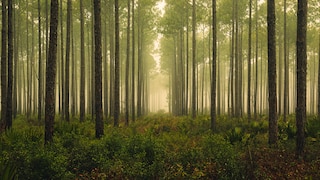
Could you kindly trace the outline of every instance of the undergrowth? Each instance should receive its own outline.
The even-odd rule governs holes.
[[[120,128],[113,128],[110,124],[105,124],[105,135],[100,139],[94,139],[94,123],[89,118],[81,124],[76,118],[69,123],[57,119],[55,125],[54,143],[44,147],[44,140],[43,123],[20,116],[14,120],[13,129],[4,133],[0,137],[0,166],[1,170],[0,179],[41,179],[242,179],[289,178],[294,176],[302,178],[319,178],[320,155],[319,140],[320,124],[318,118],[310,116],[306,128],[307,140],[306,157],[304,162],[295,161],[294,152],[295,125],[292,117],[286,122],[279,120],[279,145],[277,149],[269,148],[267,142],[268,123],[263,116],[261,120],[248,122],[245,118],[241,119],[235,119],[224,116],[219,117],[217,123],[217,133],[212,133],[209,129],[211,120],[206,116],[200,116],[195,119],[188,117],[174,117],[164,113],[151,115],[138,120],[127,127],[121,124]],[[288,166],[288,160],[293,161]]]

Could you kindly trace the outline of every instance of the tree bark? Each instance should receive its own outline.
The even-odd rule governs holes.
[[[192,111],[192,118],[195,119],[196,115],[196,92],[197,88],[196,83],[196,5],[195,0],[193,0],[192,3],[192,98],[191,102],[192,108],[191,113]]]
[[[211,80],[211,130],[214,131],[215,131],[216,127],[216,66],[217,48],[217,38],[216,33],[217,35],[217,29],[216,24],[217,26],[216,19],[216,0],[212,0],[212,39],[212,67],[211,71],[212,75]]]
[[[247,112],[248,120],[250,123],[251,119],[251,53],[252,45],[251,47],[252,41],[251,43],[252,39],[252,0],[250,0],[249,3],[249,21],[248,44],[248,80],[247,97]]]
[[[296,86],[297,90],[297,96],[296,119],[297,132],[296,145],[296,154],[298,158],[302,157],[304,153],[303,154],[305,143],[305,133],[304,128],[305,130],[306,114],[306,85],[307,63],[307,46],[306,42],[307,26],[307,0],[298,0],[297,23],[297,37],[296,41],[297,67],[297,82]]]
[[[59,3],[58,5],[58,0],[51,0],[50,21],[50,37],[49,48],[46,72],[46,85],[45,106],[45,144],[48,144],[53,141],[54,122],[55,114],[55,95],[56,71],[57,49],[57,39],[58,17],[58,9]]]
[[[278,137],[277,122],[277,104],[276,83],[276,61],[275,32],[275,23],[276,19],[275,14],[275,4],[274,0],[268,0],[267,3],[267,12],[268,34],[268,77],[269,99],[269,144],[276,144],[277,142]]]
[[[117,127],[119,126],[120,105],[120,48],[120,43],[119,24],[119,1],[117,0],[115,0],[115,42],[115,75],[114,94],[114,126]]]
[[[4,130],[6,126],[6,122],[7,104],[7,27],[7,2],[6,0],[2,0],[2,29],[1,34],[2,38],[1,53],[1,121],[0,132]]]
[[[85,111],[85,73],[85,56],[84,37],[84,19],[83,0],[80,0],[80,38],[81,48],[80,61],[81,66],[80,81],[80,118],[80,122],[82,122],[84,121]]]
[[[42,72],[42,48],[41,27],[41,7],[40,0],[38,0],[38,52],[38,78],[39,76],[38,83],[38,121],[41,121],[42,113],[42,98],[43,94],[42,89],[43,84],[41,83],[43,82],[42,77],[43,79]]]
[[[66,54],[65,61],[66,59],[65,70],[65,100],[64,111],[65,119],[68,123],[70,120],[69,110],[70,100],[70,95],[69,97],[70,91],[70,82],[70,62],[71,36],[71,18],[72,4],[71,0],[68,0],[67,3],[67,20],[66,39]]]
[[[12,105],[13,85],[13,41],[13,2],[14,1],[10,0],[8,2],[8,78],[7,97],[7,104],[6,123],[6,129],[10,129],[12,126]]]
[[[130,1],[132,0],[127,0],[127,6],[128,10],[127,19],[127,39],[126,56],[126,64],[125,81],[125,101],[125,123],[127,127],[129,124],[129,100],[130,102],[129,95],[129,68],[130,50],[130,15],[131,12],[130,7]]]
[[[131,102],[132,110],[131,109],[132,116],[132,120],[134,123],[135,119],[135,22],[134,24],[135,17],[135,13],[134,6],[135,2],[136,1],[132,0],[132,73],[132,81],[131,79],[132,83],[132,104]]]
[[[100,15],[101,7],[100,0],[94,0],[94,40],[95,44],[94,48],[95,66],[95,119],[96,125],[95,123],[96,134],[96,138],[101,138],[104,133],[104,126],[102,114],[102,58],[101,37],[101,13]]]

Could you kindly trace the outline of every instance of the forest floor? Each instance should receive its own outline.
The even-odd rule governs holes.
[[[198,116],[195,120],[188,117],[176,117],[163,113],[158,113],[144,117],[126,127],[121,123],[119,128],[112,127],[110,122],[105,123],[105,135],[100,139],[94,139],[94,123],[88,116],[86,122],[80,123],[76,117],[69,123],[56,118],[54,142],[48,146],[44,146],[44,140],[43,123],[21,116],[14,120],[12,130],[4,133],[0,136],[0,179],[11,179],[15,177],[21,179],[320,179],[320,122],[317,117],[308,117],[308,122],[306,126],[306,141],[305,154],[303,158],[297,159],[295,155],[295,129],[294,116],[290,116],[288,122],[283,122],[280,116],[278,128],[279,132],[279,141],[277,145],[272,147],[268,145],[268,124],[266,116],[262,116],[257,120],[250,122],[244,118],[230,118],[226,116],[217,117],[217,132],[213,133],[209,130],[210,120],[208,116]]]

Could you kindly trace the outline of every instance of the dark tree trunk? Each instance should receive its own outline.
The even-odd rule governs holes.
[[[64,111],[65,119],[68,123],[70,120],[69,111],[70,99],[70,95],[69,97],[70,91],[69,85],[70,79],[70,61],[71,37],[71,18],[72,4],[71,0],[68,0],[67,5],[67,20],[66,39],[66,54],[65,61],[66,59],[65,70],[65,98]],[[63,53],[62,51],[61,53]]]
[[[212,42],[212,67],[211,71],[212,75],[211,80],[211,129],[213,132],[216,128],[216,66],[217,48],[217,38],[216,33],[217,35],[217,29],[216,24],[217,26],[216,19],[216,0],[212,0]]]
[[[46,85],[45,106],[45,144],[47,144],[53,141],[54,122],[55,114],[55,91],[56,75],[56,71],[57,49],[57,39],[58,17],[58,0],[51,0],[50,25],[50,37],[49,48],[46,72]]]
[[[192,7],[192,98],[191,102],[192,109],[191,111],[193,120],[196,116],[196,92],[197,88],[196,83],[196,5],[195,0],[193,0]]]
[[[135,14],[134,5],[135,1],[133,0],[132,1],[132,73],[131,71],[132,75],[132,104],[131,102],[132,110],[131,109],[132,116],[132,120],[134,123],[135,119],[135,24],[134,22],[135,18]]]
[[[252,45],[251,47],[252,35],[252,0],[250,0],[249,3],[249,22],[248,45],[248,80],[247,97],[247,112],[248,120],[250,123],[251,119],[251,53]]]
[[[42,99],[43,95],[42,88],[43,84],[41,83],[43,82],[42,77],[43,79],[42,72],[42,50],[41,45],[42,47],[41,28],[41,7],[40,0],[38,0],[38,52],[39,50],[38,59],[38,78],[39,76],[38,83],[38,121],[41,121],[42,111]],[[15,65],[16,67],[16,64]]]
[[[119,1],[117,0],[115,0],[115,42],[115,75],[114,94],[114,99],[115,97],[114,104],[114,126],[117,127],[119,126],[120,105],[120,48],[120,43],[119,24]]]
[[[284,96],[283,105],[283,109],[284,115],[283,113],[284,118],[284,122],[288,121],[287,120],[288,108],[289,102],[288,104],[289,98],[288,100],[289,94],[289,72],[288,67],[287,50],[287,22],[286,11],[287,9],[286,0],[284,0],[284,37],[283,41],[284,45]]]
[[[95,118],[96,126],[95,124],[96,134],[96,138],[100,138],[104,133],[104,126],[102,114],[102,58],[101,37],[101,13],[100,15],[101,7],[100,0],[94,0],[94,39],[95,45],[94,49],[95,65]]]
[[[268,3],[267,12],[268,34],[268,77],[269,99],[269,144],[276,144],[277,142],[278,137],[277,122],[277,104],[276,83],[276,59],[275,28],[275,23],[276,19],[275,14],[275,4],[274,0],[268,0],[267,3]]]
[[[62,115],[62,118],[64,118],[65,108],[65,87],[65,73],[64,68],[65,70],[64,61],[64,53],[63,55],[64,49],[64,42],[63,21],[63,10],[62,5],[63,7],[63,2],[64,1],[60,0],[60,68],[61,66],[60,71],[62,73],[59,73],[60,77],[59,81],[60,81],[59,85],[61,86],[61,92],[59,87],[59,94],[61,94],[61,99],[59,102],[59,113],[63,114]]]
[[[129,124],[129,68],[130,50],[130,12],[130,1],[132,0],[127,0],[127,6],[128,10],[127,19],[127,38],[126,61],[125,81],[125,116],[125,123],[127,127]]]
[[[307,63],[307,46],[306,42],[307,26],[307,0],[298,0],[297,23],[297,38],[296,43],[297,65],[297,96],[296,119],[297,132],[296,145],[296,155],[300,158],[303,154],[305,143],[305,133],[304,128],[305,130],[306,114],[306,85]]]
[[[258,84],[258,7],[257,9],[258,4],[258,0],[256,0],[255,3],[255,11],[256,15],[255,24],[255,33],[256,37],[255,46],[255,82],[254,89],[253,106],[254,118],[256,121],[257,117],[257,106]]]
[[[80,64],[81,64],[80,83],[80,118],[80,122],[83,122],[84,121],[85,111],[85,74],[85,56],[84,37],[84,19],[83,4],[83,0],[80,0],[80,30],[81,48],[80,53],[81,53],[80,57],[81,61]]]
[[[318,117],[320,120],[320,32],[319,34],[319,39],[318,54],[318,100],[317,109]]]
[[[12,126],[12,101],[13,81],[13,2],[14,1],[10,0],[8,2],[8,77],[7,102],[6,125],[6,129],[10,129]]]
[[[0,133],[6,126],[6,122],[7,104],[7,2],[6,0],[2,0],[2,30],[1,34],[2,38],[1,53],[1,120]]]

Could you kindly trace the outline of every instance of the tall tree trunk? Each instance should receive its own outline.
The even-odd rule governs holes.
[[[195,119],[196,115],[196,91],[197,87],[196,84],[196,5],[195,0],[193,0],[192,3],[192,111],[191,109],[192,114],[192,118]]]
[[[277,103],[276,84],[276,49],[275,44],[276,46],[275,39],[275,23],[276,19],[275,14],[275,4],[274,0],[268,0],[267,3],[267,12],[268,34],[268,77],[269,99],[269,144],[276,144],[277,142],[278,137],[277,122]]]
[[[249,3],[249,21],[248,44],[248,77],[247,100],[247,112],[248,120],[250,123],[251,119],[251,53],[252,45],[251,47],[252,35],[252,0],[250,0]]]
[[[42,86],[43,86],[42,83],[43,82],[42,77],[43,79],[42,72],[42,49],[41,26],[41,7],[40,0],[38,0],[38,121],[41,121],[42,111],[42,95],[43,97]]]
[[[318,54],[318,100],[317,109],[318,119],[320,119],[320,32],[319,34],[319,39]]]
[[[286,0],[284,0],[284,33],[283,37],[284,49],[284,94],[283,105],[283,109],[284,115],[283,113],[284,118],[284,122],[288,121],[287,120],[288,108],[289,102],[288,104],[289,98],[288,100],[289,94],[289,72],[288,67],[287,50],[287,19],[286,14],[287,9]]]
[[[1,53],[1,120],[0,133],[5,127],[6,129],[6,122],[7,104],[7,34],[8,36],[7,31],[7,0],[2,0],[2,29],[1,34],[2,38]]]
[[[217,35],[217,29],[216,24],[217,26],[216,19],[216,0],[212,0],[212,67],[211,71],[212,75],[211,80],[211,114],[211,129],[213,132],[216,128],[216,66],[217,48],[217,38],[216,33]]]
[[[141,31],[142,27],[141,18],[141,3],[142,2],[138,1],[138,53],[138,58],[137,79],[137,115],[139,118],[142,114],[142,77],[142,51],[141,47],[142,41],[141,43],[142,37],[141,39],[142,34]]]
[[[129,95],[129,68],[130,50],[130,15],[131,12],[130,7],[130,1],[132,0],[127,0],[127,6],[128,10],[127,19],[127,39],[126,56],[126,64],[125,81],[125,116],[125,123],[127,127],[129,124],[129,100],[130,102]]]
[[[81,42],[80,59],[81,68],[80,79],[80,113],[80,122],[82,122],[84,121],[85,111],[85,73],[85,56],[84,37],[84,19],[83,0],[80,0],[80,36]]]
[[[13,78],[13,2],[14,1],[10,0],[8,2],[8,78],[7,97],[7,104],[6,123],[6,129],[10,129],[12,126],[12,104]]]
[[[120,105],[120,48],[120,43],[119,24],[119,1],[117,0],[115,0],[115,42],[115,75],[114,94],[114,99],[115,97],[114,104],[114,126],[117,127],[119,126]]]
[[[70,120],[69,110],[70,100],[70,95],[69,97],[70,91],[70,87],[69,89],[70,81],[70,62],[71,36],[71,18],[72,4],[71,0],[68,0],[67,3],[67,20],[66,39],[66,54],[65,61],[66,59],[65,70],[65,100],[64,111],[65,119],[68,123]]]
[[[306,40],[307,40],[306,36],[307,32],[307,0],[298,0],[297,23],[297,37],[296,41],[297,67],[297,96],[296,119],[297,132],[296,145],[296,154],[298,158],[302,157],[304,153],[303,154],[305,143],[305,134],[306,110],[306,84],[307,62],[307,45]]]
[[[113,116],[114,114],[114,86],[115,80],[114,76],[115,74],[114,70],[115,58],[115,42],[114,44],[115,35],[114,18],[114,7],[113,9],[114,4],[114,0],[110,0],[109,11],[110,15],[109,22],[109,26],[110,30],[109,34],[110,38],[109,37],[110,45],[110,97],[110,116]]]
[[[55,95],[56,71],[57,49],[57,39],[58,17],[58,0],[51,0],[50,25],[50,36],[49,49],[46,72],[46,85],[45,106],[45,144],[47,144],[53,141],[54,122],[55,114]]]
[[[94,40],[95,44],[94,48],[95,60],[95,119],[96,125],[95,123],[96,134],[96,138],[101,138],[101,137],[104,133],[104,126],[102,112],[102,58],[101,37],[101,13],[100,15],[101,7],[100,0],[94,0]]]
[[[254,100],[253,104],[254,118],[256,121],[257,117],[257,104],[258,86],[258,0],[256,0],[255,5],[255,12],[256,16],[255,21],[255,40],[256,38],[255,45],[255,77],[254,94]]]
[[[134,24],[135,18],[135,13],[134,6],[135,2],[136,1],[132,0],[132,73],[131,71],[132,75],[132,93],[132,104],[131,102],[132,110],[131,109],[132,116],[132,120],[134,123],[135,119],[135,22]]]
[[[59,104],[59,113],[63,114],[62,115],[63,120],[64,119],[65,111],[65,106],[66,102],[65,95],[65,73],[64,68],[65,70],[64,61],[64,53],[63,55],[64,49],[64,45],[63,40],[64,42],[63,21],[63,13],[62,4],[63,6],[62,0],[60,0],[60,66],[61,64],[60,72],[61,70],[60,77],[60,83],[59,83],[61,86],[61,93],[59,90],[59,94],[61,94],[61,100]]]

